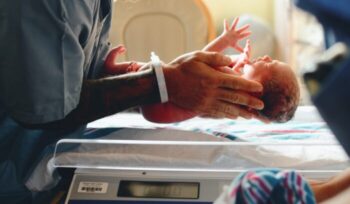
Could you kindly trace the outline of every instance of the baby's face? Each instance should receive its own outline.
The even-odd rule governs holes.
[[[267,117],[269,120],[277,122],[285,122],[289,120],[294,113],[295,109],[298,104],[299,98],[299,88],[296,76],[292,70],[290,66],[285,63],[276,60],[272,60],[270,57],[266,56],[255,60],[250,64],[245,65],[242,76],[247,79],[257,81],[261,83],[264,87],[264,92],[260,95],[265,104],[265,108],[260,112],[263,116]]]
[[[270,79],[273,75],[278,76],[281,80],[282,82],[283,78],[293,78],[295,77],[293,72],[290,67],[290,66],[282,62],[276,60],[272,60],[270,57],[266,56],[254,60],[249,66],[249,64],[245,65],[243,72],[243,76],[244,78],[260,82],[261,83],[265,81],[266,80],[270,80]]]

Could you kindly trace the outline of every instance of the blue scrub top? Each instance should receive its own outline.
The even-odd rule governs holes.
[[[312,96],[312,99],[315,105],[326,122],[346,151],[349,156],[350,154],[350,128],[349,124],[350,102],[350,93],[349,89],[350,73],[350,58],[349,55],[346,59],[333,65],[333,70],[321,84],[321,88],[318,93]],[[334,1],[322,0],[296,0],[296,5],[305,10],[315,15],[325,30],[325,41],[328,48],[336,42],[341,42],[346,44],[349,49],[350,47],[350,15],[349,11],[350,5],[350,0],[338,0]]]
[[[62,119],[78,105],[83,78],[98,78],[101,74],[104,60],[109,49],[108,36],[111,18],[111,0],[6,0],[0,2],[0,203],[39,203],[33,200],[37,194],[29,191],[24,184],[42,155],[50,151],[49,145],[64,137],[81,137],[84,127],[77,127],[73,130],[46,131],[42,130],[31,130],[21,127],[16,121],[27,123],[45,123]]]

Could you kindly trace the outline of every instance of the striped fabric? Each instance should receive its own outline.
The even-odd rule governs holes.
[[[306,180],[299,174],[294,171],[281,170],[277,169],[253,169],[255,170],[250,170],[242,174],[235,179],[230,186],[226,188],[219,198],[215,202],[215,204],[285,204],[315,204],[316,202],[312,191]]]

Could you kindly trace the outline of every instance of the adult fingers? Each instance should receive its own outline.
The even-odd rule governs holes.
[[[234,69],[230,67],[224,66],[226,67],[216,67],[215,69],[223,73],[234,75],[241,76],[242,74],[242,69]]]
[[[237,74],[237,72],[236,72],[230,67],[216,67],[215,69],[221,72],[228,74]]]
[[[211,117],[218,118],[227,118],[236,119],[238,115],[239,116],[242,117],[246,119],[250,119],[253,117],[252,113],[251,113],[238,105],[228,103],[224,101],[218,101],[212,109],[210,109],[206,115],[210,115]]]
[[[224,89],[219,89],[217,93],[217,98],[228,103],[238,104],[241,105],[251,108],[255,109],[260,110],[264,108],[264,104],[263,101],[245,92],[239,91],[235,91]]]
[[[224,114],[221,114],[217,115],[219,114],[214,115],[210,114],[202,114],[204,115],[199,115],[199,117],[204,118],[217,119],[228,118],[232,119],[236,119],[239,117],[237,116],[229,115],[229,118],[228,116]]]
[[[199,52],[195,53],[195,58],[196,60],[204,63],[212,67],[214,67],[227,66],[231,64],[231,58],[225,55],[215,52]]]
[[[255,81],[251,80],[244,79],[243,77],[235,76],[222,73],[221,72],[222,76],[219,82],[219,87],[232,89],[245,91],[250,92],[262,92],[263,90],[263,86],[259,83]]]
[[[254,118],[266,124],[270,124],[271,122],[271,121],[267,119],[268,118],[262,116],[259,114],[253,114],[253,118]]]
[[[198,116],[202,118],[216,119],[220,119],[225,117],[226,116],[220,115],[221,116],[217,115],[212,115],[208,113],[204,113],[206,114],[199,114]]]
[[[267,124],[271,123],[271,121],[267,119],[267,118],[263,116],[256,110],[248,108],[247,110],[253,115],[253,118],[259,120],[264,123]]]

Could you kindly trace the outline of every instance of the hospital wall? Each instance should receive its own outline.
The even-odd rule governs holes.
[[[212,15],[215,25],[217,25],[217,32],[221,31],[222,26],[222,22],[225,18],[229,19],[233,17],[245,14],[251,14],[261,18],[272,27],[274,26],[274,0],[243,0],[245,1],[239,0],[204,0],[208,7]]]

